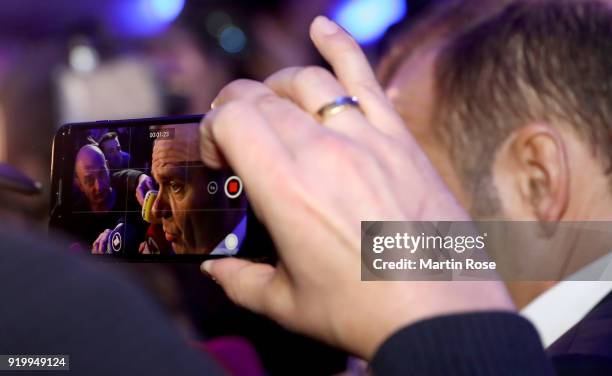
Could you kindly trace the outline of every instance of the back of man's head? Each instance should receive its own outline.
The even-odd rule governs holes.
[[[468,186],[490,173],[495,151],[513,131],[529,123],[544,122],[560,129],[569,129],[586,142],[589,148],[602,164],[602,174],[610,171],[612,156],[612,139],[610,135],[612,124],[612,12],[609,5],[601,1],[541,0],[537,1],[520,1],[456,39],[441,52],[436,63],[435,83],[436,103],[434,114],[438,133],[450,149],[461,179]]]
[[[397,25],[388,37],[390,48],[386,52],[377,67],[377,75],[382,85],[386,86],[403,63],[412,54],[423,48],[427,48],[448,42],[500,11],[507,5],[516,0],[435,0],[420,14],[414,17],[409,17],[403,25]]]
[[[115,139],[118,139],[118,134],[115,132],[108,132],[103,135],[100,138],[97,142],[97,144],[101,146],[104,142]]]

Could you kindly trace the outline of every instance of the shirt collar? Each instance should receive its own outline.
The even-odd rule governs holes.
[[[538,331],[545,347],[549,346],[577,323],[607,295],[612,291],[612,254],[608,254],[580,270],[565,280],[560,282],[539,296],[522,310],[521,314],[532,322]]]

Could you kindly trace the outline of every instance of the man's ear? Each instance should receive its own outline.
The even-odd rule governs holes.
[[[515,163],[519,188],[521,195],[532,210],[535,217],[541,221],[553,221],[561,219],[568,205],[570,178],[566,146],[560,133],[551,124],[541,123],[533,123],[522,127],[515,131],[512,143],[509,150]]]

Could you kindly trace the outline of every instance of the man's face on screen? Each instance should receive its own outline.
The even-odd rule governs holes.
[[[75,173],[79,189],[93,208],[98,208],[106,203],[111,192],[110,179],[109,172],[104,155],[99,148],[92,145],[86,145],[78,151],[75,163]]]
[[[198,126],[176,126],[173,139],[163,140],[157,140],[154,145],[152,159],[152,168],[153,176],[159,185],[159,192],[153,207],[153,213],[161,219],[166,239],[172,243],[173,250],[178,254],[189,253],[210,253],[228,231],[223,225],[224,214],[222,210],[228,206],[226,200],[221,192],[211,196],[207,191],[207,185],[209,181],[219,175],[205,168],[199,160]]]
[[[110,167],[115,169],[120,168],[122,163],[121,146],[119,142],[118,138],[112,138],[107,140],[100,144],[100,148],[104,153]]]
[[[165,238],[172,243],[173,250],[177,253],[197,253],[198,231],[205,231],[204,227],[199,229],[194,220],[199,215],[198,210],[204,210],[206,206],[205,197],[205,191],[198,190],[198,187],[206,187],[206,182],[201,172],[196,169],[176,164],[166,164],[162,167],[155,168],[153,175],[161,188],[154,206],[155,215],[161,216]]]

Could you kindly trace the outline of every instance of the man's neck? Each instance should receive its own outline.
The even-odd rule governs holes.
[[[600,201],[600,205],[587,205],[590,200],[584,200],[578,210],[568,213],[563,217],[564,226],[570,226],[577,231],[564,231],[564,243],[568,249],[556,249],[568,259],[564,263],[564,278],[586,267],[607,254],[612,247],[612,234],[609,230],[608,224],[612,221],[612,210],[605,200]],[[508,289],[517,308],[521,309],[547,290],[558,283],[558,281],[535,281],[531,282],[507,282]]]
[[[506,286],[508,289],[514,303],[519,310],[523,308],[540,295],[559,282],[555,281],[521,281],[519,282],[506,282]]]

